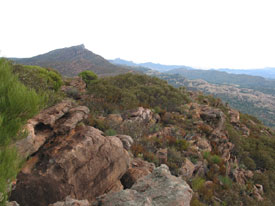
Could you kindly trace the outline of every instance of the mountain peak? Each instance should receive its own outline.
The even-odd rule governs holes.
[[[54,50],[47,53],[32,57],[33,58],[13,59],[17,63],[29,65],[36,65],[48,68],[52,68],[58,70],[62,75],[69,76],[77,76],[81,72],[86,70],[90,70],[94,72],[98,75],[112,75],[124,73],[128,73],[130,70],[114,65],[109,62],[102,57],[85,48],[84,44],[73,46]]]
[[[80,45],[73,46],[73,47],[81,49],[85,49],[85,45],[84,44],[80,44]]]

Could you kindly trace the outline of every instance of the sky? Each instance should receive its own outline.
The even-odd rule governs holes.
[[[224,68],[247,69],[252,68],[275,67],[275,0],[269,0],[73,0],[1,0],[0,7],[1,30],[0,35],[0,56],[11,57],[30,57],[56,49],[80,44],[84,44],[86,48],[108,59],[121,58],[139,63],[144,62],[152,62],[164,64],[183,65],[201,68]]]

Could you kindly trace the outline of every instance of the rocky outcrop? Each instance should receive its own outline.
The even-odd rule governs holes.
[[[155,169],[155,165],[153,164],[138,158],[134,158],[136,159],[133,159],[130,165],[130,167],[121,179],[121,183],[123,184],[124,188],[131,188],[133,184],[135,184],[139,178],[149,175]]]
[[[262,197],[264,193],[263,188],[263,186],[259,184],[255,184],[257,185],[254,185],[252,193],[253,197],[259,201],[263,201],[265,199]]]
[[[116,137],[120,139],[123,144],[124,148],[128,151],[130,150],[131,146],[132,145],[134,141],[133,140],[130,136],[126,135],[116,135]]]
[[[162,165],[157,168],[149,175],[140,179],[133,185],[131,189],[127,189],[117,193],[111,193],[99,198],[93,205],[96,206],[131,206],[142,205],[151,206],[155,205],[162,206],[189,206],[192,197],[193,191],[185,181],[178,177],[172,176],[167,166],[166,165]]]
[[[21,156],[27,157],[36,152],[37,152],[40,147],[47,141],[51,138],[55,136],[55,135],[68,133],[70,130],[74,129],[79,122],[86,118],[89,112],[88,108],[84,106],[74,106],[73,102],[69,100],[66,100],[58,104],[43,111],[35,117],[27,122],[25,129],[29,135],[27,137],[17,142],[16,141],[16,146]]]
[[[48,205],[51,206],[90,206],[90,203],[86,200],[76,200],[68,196],[69,197],[66,197],[65,201],[60,202],[62,201],[60,201],[53,204]]]
[[[191,178],[195,169],[195,165],[187,158],[186,158],[181,168],[180,169],[180,175],[184,178],[186,179]]]
[[[240,114],[237,110],[231,109],[230,109],[228,113],[229,113],[230,118],[230,122],[234,124],[238,124],[240,120]]]
[[[11,202],[7,202],[6,205],[9,206],[19,206],[19,204],[17,202],[13,201]]]
[[[123,114],[123,120],[122,127],[127,125],[128,124],[132,124],[132,123],[140,125],[140,124],[145,125],[151,124],[149,125],[151,125],[159,121],[160,120],[160,116],[158,114],[154,114],[152,111],[152,110],[141,107],[138,107],[138,108],[127,112]]]
[[[34,118],[29,121],[27,127],[29,134],[27,138],[15,143],[21,155],[29,158],[18,175],[15,187],[11,194],[10,200],[16,200],[20,205],[27,206],[47,206],[55,202],[64,200],[68,196],[78,199],[94,200],[98,196],[110,191],[120,191],[123,187],[120,180],[127,170],[129,166],[130,158],[126,149],[129,149],[133,141],[130,136],[123,136],[119,138],[114,136],[105,137],[101,131],[92,127],[83,125],[77,128],[78,123],[85,119],[89,111],[87,107],[81,106],[76,106],[70,101],[65,101],[42,112]]]

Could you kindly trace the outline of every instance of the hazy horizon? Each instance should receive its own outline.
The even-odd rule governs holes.
[[[273,10],[275,2],[271,0],[258,1],[254,0],[233,0],[229,1],[221,0],[196,0],[192,1],[184,0],[167,1],[163,0],[138,1],[120,0],[115,1],[107,0],[53,1],[54,0],[42,1],[28,0],[24,1],[16,0],[3,0],[1,5],[3,9],[0,14],[0,18],[4,20],[2,24],[3,31],[0,37],[0,56],[11,57],[30,57],[45,53],[52,50],[82,44],[91,51],[102,56],[106,59],[112,59],[119,58],[136,62],[151,62],[169,65],[182,65],[204,69],[209,68],[252,69],[275,67],[275,31],[274,24],[275,14]]]

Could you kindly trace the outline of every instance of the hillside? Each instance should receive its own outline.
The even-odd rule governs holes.
[[[153,205],[167,206],[171,205],[180,206],[183,201],[186,206],[224,205],[231,206],[241,205],[248,206],[272,206],[274,201],[275,181],[274,173],[275,157],[275,132],[264,125],[254,117],[240,113],[226,105],[219,99],[196,92],[188,91],[184,88],[175,88],[159,78],[131,73],[97,79],[92,75],[93,80],[84,77],[85,83],[80,77],[60,79],[57,72],[39,67],[4,64],[0,64],[0,77],[3,77],[0,91],[3,98],[1,110],[5,124],[0,124],[1,131],[7,131],[4,125],[13,125],[20,120],[20,125],[12,132],[16,137],[7,136],[12,140],[6,142],[6,148],[1,141],[0,163],[5,172],[0,172],[0,191],[11,201],[16,201],[22,206],[94,205],[98,206],[127,205],[141,205],[146,201]],[[19,102],[35,100],[35,104],[43,104],[34,111],[27,112],[33,107],[28,104],[15,104],[20,96],[19,87],[33,95]],[[58,94],[55,102],[48,105],[47,94]],[[8,71],[14,81],[10,81],[1,74]],[[11,82],[17,82],[15,90],[11,90]],[[26,162],[15,161],[19,158],[26,158]],[[8,118],[12,114],[19,118]],[[20,132],[24,127],[25,135]],[[14,145],[13,153],[9,152]],[[4,146],[6,153],[1,152]],[[31,118],[39,110],[39,114]],[[12,158],[14,165],[10,165]],[[43,87],[42,92],[38,87]],[[14,155],[16,150],[19,155]],[[0,206],[4,201],[0,200]],[[7,184],[2,186],[3,181]],[[39,98],[45,100],[40,102]],[[2,112],[11,109],[12,111]]]
[[[180,75],[174,74],[166,74],[156,73],[152,74],[166,80],[170,84],[177,87],[185,86],[188,90],[196,91],[200,91],[206,94],[211,94],[221,99],[226,102],[232,107],[237,109],[244,113],[246,113],[255,116],[261,120],[266,125],[275,128],[275,118],[274,120],[275,112],[275,96],[251,89],[246,88],[242,88],[235,85],[219,84],[211,84],[204,80],[199,80],[197,79],[193,80],[189,80],[184,77]]]
[[[184,68],[179,68],[181,69],[176,69],[168,71],[167,73],[172,74],[179,74],[191,80],[197,79],[201,79],[213,84],[220,84],[235,85],[242,88],[247,88],[262,92],[268,94],[275,95],[275,80],[268,80],[262,77],[256,76],[252,76],[244,74],[231,74],[224,72],[213,70],[188,70]]]
[[[90,70],[101,76],[115,75],[130,72],[132,71],[122,67],[116,66],[110,63],[102,57],[88,50],[82,45],[77,45],[79,46],[74,46],[66,48],[58,49],[51,51],[47,53],[36,56],[29,58],[9,58],[18,63],[28,65],[35,65],[47,68],[51,68],[55,69],[63,75],[70,77],[75,76],[79,73],[85,70]]]

